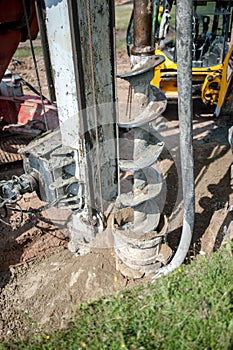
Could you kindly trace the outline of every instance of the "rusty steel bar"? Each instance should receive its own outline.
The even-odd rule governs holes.
[[[151,45],[152,39],[152,0],[145,0],[137,1],[139,0],[134,0],[134,16],[133,20],[134,26],[134,43],[130,53],[133,55],[151,55],[155,52]]]

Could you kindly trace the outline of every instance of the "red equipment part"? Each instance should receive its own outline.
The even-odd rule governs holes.
[[[38,25],[35,1],[31,0],[1,0],[0,3],[0,81],[1,81],[14,54],[20,42],[22,42],[28,39],[36,39],[38,32]],[[13,132],[26,131],[32,132],[37,130],[46,131],[45,125],[50,129],[55,129],[58,125],[58,121],[57,108],[45,102],[42,103],[41,99],[35,96],[24,95],[20,96],[0,96],[0,115],[1,129]],[[29,36],[25,15],[26,13],[30,29],[30,34]],[[21,125],[25,127],[23,131]]]
[[[58,119],[57,108],[45,101],[42,103],[41,98],[34,96],[24,95],[22,96],[12,97],[8,97],[0,96],[0,120],[7,124],[3,128],[3,130],[14,131],[19,131],[20,126],[27,126],[32,129],[36,128],[44,131],[46,130],[45,125],[45,121],[44,110],[45,108],[46,119],[47,125],[49,130],[55,130],[58,126]]]
[[[35,2],[30,0],[0,0],[0,82],[20,42],[28,39],[28,33],[24,13],[24,1],[28,15],[30,28],[30,35],[32,39],[35,39],[38,33],[38,25],[35,6]]]

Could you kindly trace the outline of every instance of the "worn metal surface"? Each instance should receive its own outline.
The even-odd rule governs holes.
[[[79,14],[73,20],[74,26],[71,28],[77,28],[79,32],[79,40],[74,32],[73,41],[73,46],[78,52],[79,61],[77,62],[75,74],[76,74],[77,89],[80,93],[82,104],[85,108],[85,113],[82,114],[82,124],[85,140],[85,150],[87,159],[89,176],[93,186],[93,191],[95,194],[93,206],[102,212],[106,209],[110,201],[116,197],[116,184],[117,164],[116,143],[115,80],[115,67],[114,44],[113,32],[114,22],[114,5],[113,1],[101,2],[103,1],[78,1],[76,8],[72,8]],[[80,85],[80,78],[83,83]]]
[[[165,233],[157,233],[156,231],[159,224],[161,215],[157,197],[158,197],[161,191],[163,182],[161,176],[152,166],[157,160],[164,146],[159,136],[149,123],[160,115],[165,110],[167,101],[165,96],[159,89],[149,86],[153,76],[154,66],[163,59],[147,56],[146,58],[135,60],[136,64],[131,73],[124,74],[120,77],[128,81],[134,93],[132,100],[128,101],[127,112],[119,115],[119,127],[123,128],[125,136],[123,140],[124,149],[131,150],[131,155],[124,154],[126,159],[120,159],[119,166],[122,172],[133,172],[132,188],[126,193],[120,193],[118,197],[118,206],[124,208],[128,207],[133,208],[133,219],[129,218],[114,228],[115,251],[117,256],[117,267],[123,275],[134,278],[138,278],[156,271],[161,265],[158,258],[161,244]],[[127,143],[126,129],[133,129],[133,141],[131,132]],[[122,148],[120,138],[120,152]]]
[[[134,42],[131,51],[132,55],[139,55],[143,54],[145,55],[149,54],[149,55],[153,54],[154,49],[151,47],[152,39],[151,41],[152,27],[152,0],[145,0],[137,1],[139,0],[134,0],[134,16],[133,20],[134,26]]]
[[[35,173],[38,183],[38,188],[37,193],[42,200],[51,203],[56,202],[56,206],[63,209],[70,209],[74,210],[81,209],[83,202],[83,193],[82,184],[79,183],[75,175],[75,151],[67,146],[62,146],[60,129],[57,129],[56,131],[48,133],[46,135],[34,140],[26,147],[19,152],[25,155],[24,163],[24,167],[27,173]]]
[[[167,221],[165,217],[163,222],[162,227],[159,232],[152,231],[135,233],[134,231],[130,230],[124,232],[124,235],[121,230],[114,230],[115,249],[117,257],[117,269],[125,276],[132,278],[139,278],[147,276],[156,271],[160,268],[162,263],[164,263],[164,259],[162,255],[160,255],[160,249],[166,235],[167,229]]]
[[[137,61],[131,72],[120,75],[118,77],[129,82],[129,89],[135,93],[131,93],[131,100],[128,99],[126,111],[119,109],[119,118],[118,125],[123,128],[134,128],[145,125],[155,119],[165,110],[167,103],[165,95],[156,87],[150,84],[154,74],[154,68],[165,60],[163,56],[148,56],[146,57],[142,57],[142,60],[137,59]]]
[[[114,21],[114,4],[113,0],[104,2],[99,0],[94,1],[45,0],[46,10],[46,20],[52,65],[53,65],[57,101],[59,112],[59,117],[63,144],[68,145],[76,151],[76,168],[75,175],[78,180],[84,184],[84,190],[85,204],[82,212],[73,212],[73,226],[71,225],[71,237],[70,250],[77,252],[79,243],[88,242],[94,237],[99,227],[93,223],[98,221],[93,219],[99,212],[103,213],[117,194],[117,164],[115,94],[115,66],[113,33]]]
[[[51,59],[53,68],[55,89],[59,115],[59,121],[61,126],[62,138],[64,144],[69,145],[75,144],[76,139],[76,135],[78,135],[78,119],[77,117],[79,108],[77,98],[76,85],[74,75],[74,69],[71,40],[70,27],[68,13],[68,6],[67,1],[52,1],[45,0],[46,12],[46,23],[48,35],[48,40]]]

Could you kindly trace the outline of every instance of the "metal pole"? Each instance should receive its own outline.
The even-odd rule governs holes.
[[[134,16],[133,20],[134,26],[134,44],[131,50],[132,55],[151,55],[155,52],[151,45],[152,39],[151,41],[152,27],[152,0],[145,0],[137,1],[139,0],[134,0]]]

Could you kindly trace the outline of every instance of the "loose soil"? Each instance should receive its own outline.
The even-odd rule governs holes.
[[[65,326],[66,322],[81,302],[102,296],[111,295],[118,290],[132,287],[140,283],[147,283],[150,279],[133,280],[125,278],[116,270],[115,255],[112,247],[100,248],[92,248],[90,253],[81,257],[77,257],[71,254],[67,248],[67,244],[69,240],[69,232],[66,226],[69,217],[66,213],[62,214],[55,207],[37,214],[25,214],[23,223],[18,228],[12,229],[0,223],[0,286],[1,290],[0,299],[0,339],[3,340],[14,337],[24,337],[30,330],[37,332],[42,329],[49,333],[56,328]],[[194,139],[196,206],[195,226],[193,240],[187,261],[218,249],[226,235],[232,235],[232,212],[233,198],[231,184],[230,168],[232,161],[232,153],[229,147],[227,139],[228,128],[231,124],[230,117],[226,116],[220,119],[214,119],[209,115],[209,111],[199,104],[195,102],[194,111]],[[169,220],[168,239],[168,246],[171,251],[175,251],[178,244],[182,228],[182,201],[180,180],[179,133],[176,104],[169,104],[167,109],[163,116],[158,119],[155,126],[159,129],[166,146],[157,167],[164,177],[166,197],[163,210]],[[27,57],[22,65],[11,66],[11,70],[18,72],[31,83],[36,85],[35,73],[32,60]],[[2,166],[0,179],[10,179],[13,174],[23,174],[22,162]],[[43,204],[34,193],[26,196],[19,202],[23,209],[39,208]],[[119,74],[129,71],[129,61],[126,52],[117,52],[117,69]],[[118,80],[118,95],[119,101],[123,100],[127,94],[128,88],[125,82]],[[39,58],[40,75],[44,94],[47,94],[47,89],[43,61]],[[14,213],[11,220],[17,220],[18,214]]]

